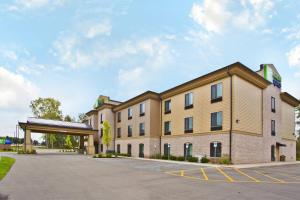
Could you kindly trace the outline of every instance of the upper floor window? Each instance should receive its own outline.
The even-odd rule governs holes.
[[[271,110],[274,114],[276,111],[275,102],[275,98],[273,97],[271,97]]]
[[[128,118],[129,120],[132,119],[132,108],[128,108]]]
[[[117,117],[117,121],[120,122],[121,122],[121,112],[118,112]]]
[[[211,142],[210,145],[210,157],[221,157],[222,151],[222,147],[221,142]]]
[[[117,138],[121,138],[121,128],[117,128]]]
[[[188,109],[193,108],[193,93],[189,93],[185,94],[185,109]]]
[[[271,135],[274,136],[276,135],[276,129],[275,124],[275,120],[271,120]]]
[[[171,113],[171,100],[167,100],[166,102],[165,100],[165,114],[167,114]]]
[[[211,103],[215,103],[216,102],[222,101],[222,83],[217,83],[219,84],[212,85],[211,88]]]
[[[193,118],[191,117],[187,117],[189,118],[185,118],[184,121],[184,125],[185,133],[192,133],[193,131]]]
[[[211,113],[211,131],[220,130],[222,130],[222,112],[214,112],[216,113]]]
[[[140,106],[140,116],[144,116],[145,114],[145,103],[141,103]]]
[[[164,121],[164,134],[166,135],[170,135],[171,133],[171,122],[170,121],[166,121],[165,123]]]
[[[104,136],[103,135],[103,129],[101,127],[100,132],[100,137]]]
[[[128,137],[132,137],[132,126],[130,124],[128,127]]]
[[[144,123],[140,123],[139,126],[139,134],[140,136],[144,136],[145,134],[145,124]]]
[[[100,122],[102,125],[103,121],[103,114],[101,112],[100,117]]]

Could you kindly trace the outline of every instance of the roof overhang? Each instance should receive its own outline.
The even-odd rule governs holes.
[[[56,134],[75,135],[93,135],[97,133],[99,131],[97,130],[96,130],[84,128],[70,127],[64,126],[48,125],[35,123],[23,122],[19,122],[19,126],[24,130],[30,130],[33,132],[51,134]]]
[[[159,94],[152,91],[148,91],[146,92],[145,92],[133,98],[126,101],[127,102],[122,103],[119,105],[113,108],[113,111],[116,112],[128,107],[129,107],[143,101],[148,100],[146,99],[160,100],[160,98]]]
[[[285,102],[294,107],[295,107],[299,106],[300,102],[300,101],[288,93],[286,92],[284,92],[280,94],[281,100]]]
[[[182,84],[170,89],[163,92],[160,95],[162,99],[165,99],[180,93],[202,86],[221,79],[234,75],[236,75],[240,77],[258,87],[262,89],[265,89],[268,85],[272,84],[270,82],[266,80],[255,72],[250,69],[241,63],[237,62],[232,64],[215,71]]]

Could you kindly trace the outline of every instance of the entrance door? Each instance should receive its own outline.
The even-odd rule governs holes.
[[[131,156],[131,144],[128,144],[127,147],[127,152],[128,156]]]
[[[275,161],[275,145],[272,145],[271,148],[271,161]]]
[[[142,144],[139,144],[139,157],[144,157],[144,144],[140,143]]]

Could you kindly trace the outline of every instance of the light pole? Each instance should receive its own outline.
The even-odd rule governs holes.
[[[168,161],[170,158],[170,144],[168,142]]]
[[[185,156],[185,160],[187,160],[188,155],[187,157],[188,150],[189,144],[190,143],[186,143],[185,145],[186,149],[185,147],[186,151]]]

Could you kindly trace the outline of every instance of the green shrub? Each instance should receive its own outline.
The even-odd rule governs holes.
[[[198,162],[199,161],[198,157],[191,157],[193,156],[189,157],[186,159],[190,162]]]
[[[229,158],[226,156],[223,157],[219,160],[219,164],[227,164],[225,165],[231,164]]]
[[[201,158],[201,163],[208,163],[210,160],[205,156]]]
[[[161,158],[164,160],[168,160],[170,158],[166,155],[163,155]]]
[[[162,159],[162,156],[159,154],[154,154],[156,155],[151,155],[150,158],[153,159]]]
[[[178,161],[184,161],[186,159],[182,156],[179,156],[175,159]]]
[[[106,153],[106,158],[112,158],[112,154],[108,153],[107,155]]]
[[[170,160],[177,160],[177,157],[172,155],[170,155]]]
[[[21,154],[36,154],[36,150],[34,149],[30,151],[26,151],[26,153],[24,150],[20,150],[16,153]]]

